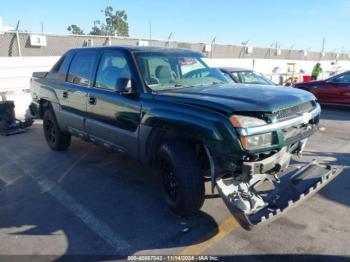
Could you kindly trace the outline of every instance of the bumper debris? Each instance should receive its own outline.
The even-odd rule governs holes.
[[[298,165],[292,165],[287,168],[286,172],[275,179],[271,179],[271,174],[255,174],[250,181],[237,181],[234,177],[226,178],[221,178],[217,180],[217,187],[222,198],[231,212],[245,229],[250,230],[256,226],[274,219],[286,212],[290,209],[317,192],[321,189],[337,176],[342,171],[342,167],[335,167],[319,164],[315,159],[313,161],[301,167]]]
[[[14,111],[15,106],[13,101],[4,101],[0,102],[0,135],[6,135],[4,136],[12,135],[25,132],[25,129],[33,124],[33,118],[29,117],[26,114],[26,118],[25,121],[21,121],[17,119],[16,120],[15,113],[15,109]]]

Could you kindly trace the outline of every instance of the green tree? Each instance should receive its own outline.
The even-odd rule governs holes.
[[[94,20],[94,25],[91,30],[90,33],[90,35],[105,35],[101,28],[101,24],[100,21],[96,20],[95,22]]]
[[[84,31],[78,26],[74,24],[70,25],[67,29],[67,31],[68,31],[75,35],[84,35]]]
[[[95,35],[106,35],[129,36],[129,31],[128,18],[126,13],[125,10],[118,10],[114,12],[114,9],[110,6],[109,6],[104,9],[106,10],[101,10],[101,12],[103,12],[105,16],[105,23],[101,23],[100,21],[94,21],[94,25],[91,30],[90,34]]]

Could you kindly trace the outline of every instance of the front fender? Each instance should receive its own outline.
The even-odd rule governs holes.
[[[236,168],[232,163],[235,159],[240,158],[243,152],[238,139],[237,134],[226,116],[215,112],[209,112],[202,110],[193,110],[193,111],[169,108],[165,109],[151,109],[142,119],[140,129],[140,152],[140,158],[144,163],[148,162],[152,149],[153,141],[159,139],[165,133],[184,138],[197,141],[201,141],[211,155],[215,171],[215,173],[220,173]]]
[[[161,128],[168,131],[174,132],[176,135],[181,136],[191,137],[203,140],[217,140],[219,141],[224,139],[220,131],[216,125],[212,122],[199,117],[194,115],[188,114],[184,112],[178,112],[170,110],[164,109],[157,109],[155,110],[151,110],[142,120],[141,125],[153,128]]]

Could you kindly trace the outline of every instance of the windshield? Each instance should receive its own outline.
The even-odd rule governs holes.
[[[326,79],[324,80],[327,81],[332,81],[339,77],[343,76],[343,74],[350,74],[350,71],[344,71],[346,72],[342,71],[344,72],[339,72],[333,75]]]
[[[160,91],[178,88],[184,88],[197,86],[221,84],[229,82],[219,70],[215,68],[209,68],[203,61],[201,57],[194,54],[163,53],[147,52],[148,53],[143,52],[141,53],[135,53],[136,61],[145,84],[153,91]]]
[[[232,77],[236,80],[236,78],[238,83],[251,84],[271,85],[274,85],[274,83],[270,80],[260,75],[259,75],[252,71],[239,71],[235,72],[231,72]]]

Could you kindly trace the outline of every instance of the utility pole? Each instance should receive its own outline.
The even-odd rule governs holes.
[[[170,44],[170,40],[173,34],[173,32],[171,32],[168,37],[167,39],[166,46],[168,46],[169,48]]]
[[[247,53],[247,46],[250,40],[245,41],[241,42],[242,47],[240,51],[239,57],[240,57],[241,59],[242,53],[244,58],[246,51]]]
[[[21,49],[19,34],[19,30],[20,20],[18,20],[18,22],[16,26],[16,35],[18,50],[18,55],[21,56],[22,56]]]
[[[294,48],[294,44],[290,47],[289,52],[289,60],[291,60],[293,48]]]
[[[44,32],[44,25],[42,20],[41,22],[41,33],[43,36]]]
[[[326,40],[324,37],[322,41],[322,46],[320,59],[320,61],[323,56],[325,50],[325,46]]]
[[[271,50],[275,44],[275,42],[271,43],[271,45],[269,46],[268,53],[268,57],[270,60],[271,56]]]
[[[211,46],[211,58],[214,58],[214,47],[216,40],[216,36],[212,39]]]

